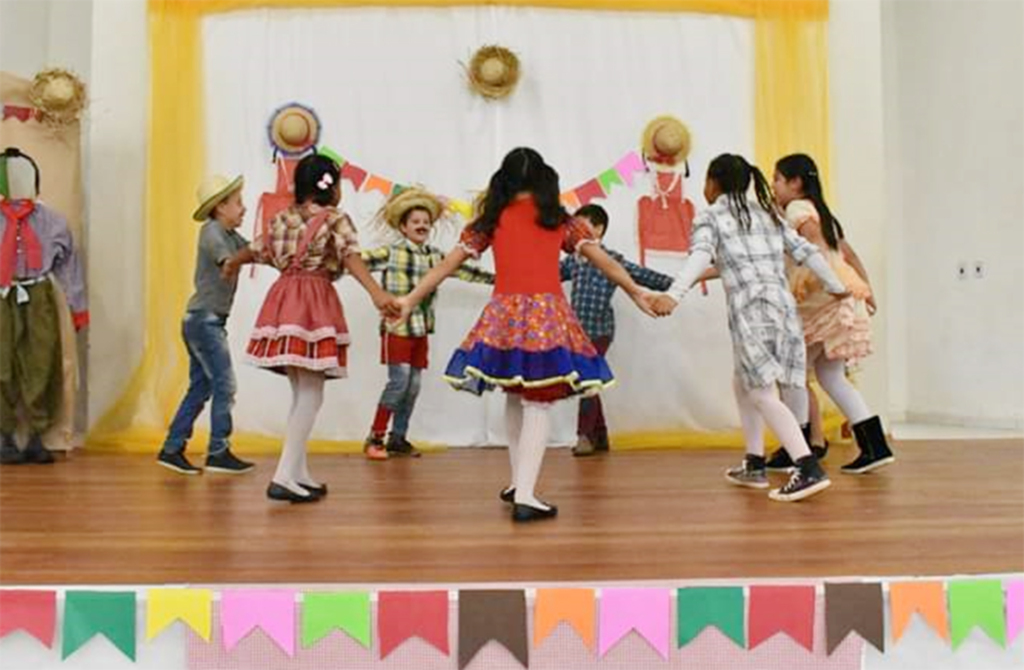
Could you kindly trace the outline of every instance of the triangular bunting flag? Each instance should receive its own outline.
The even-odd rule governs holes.
[[[448,210],[458,214],[465,220],[467,221],[472,218],[473,210],[471,203],[463,200],[456,200],[458,199],[449,201],[447,206]]]
[[[394,183],[391,190],[390,195],[393,196],[400,194],[403,191],[408,189],[409,187],[405,185]]]
[[[320,640],[336,628],[342,630],[368,650],[371,643],[371,615],[370,594],[365,592],[339,592],[337,593],[305,593],[303,599],[302,632],[302,645],[307,648]]]
[[[146,640],[152,639],[170,624],[179,619],[206,641],[211,641],[212,593],[209,589],[151,589],[147,592],[146,607]]]
[[[329,147],[323,146],[318,149],[317,153],[327,157],[334,161],[339,166],[343,166],[346,164],[346,160],[338,153]]]
[[[222,592],[221,597],[220,612],[222,640],[225,650],[230,651],[247,635],[254,629],[259,628],[289,656],[294,656],[295,648],[295,619],[296,615],[295,590],[240,590]]]
[[[831,655],[847,636],[850,632],[855,632],[881,652],[885,652],[885,644],[883,598],[881,584],[875,583],[849,583],[835,584],[825,583],[826,636],[827,654]]]
[[[15,630],[23,630],[46,646],[52,648],[55,629],[56,609],[56,591],[15,590],[0,590],[0,639]]]
[[[592,200],[600,198],[605,198],[606,196],[600,185],[596,179],[592,179],[573,190],[576,196],[581,205],[589,204]]]
[[[914,582],[894,582],[889,584],[889,593],[892,635],[894,643],[901,638],[914,612],[919,613],[926,623],[945,640],[949,640],[949,633],[944,585],[940,582],[926,581],[916,581]]]
[[[622,185],[623,181],[621,176],[614,167],[602,172],[598,177],[598,181],[602,189],[606,194],[610,194],[613,185]]]
[[[677,593],[677,646],[682,647],[692,641],[708,626],[714,626],[731,639],[741,648],[745,648],[744,617],[745,598],[742,587],[692,587],[679,589]]]
[[[525,593],[520,590],[476,590],[478,591],[459,591],[459,643],[458,658],[460,670],[466,667],[484,645],[493,640],[506,648],[524,668],[528,667],[528,650]]]
[[[573,628],[588,648],[593,649],[596,607],[595,594],[592,589],[538,589],[534,605],[534,647],[539,646],[555,629],[562,622],[566,622]]]
[[[813,652],[813,633],[815,602],[815,588],[811,586],[751,586],[749,598],[749,648],[753,649],[779,632],[784,632],[806,649]]]
[[[1007,644],[1012,644],[1015,640],[1017,636],[1024,628],[1024,581],[1013,581],[1006,584],[1006,609],[1007,631]]]
[[[948,596],[952,646],[955,650],[967,637],[971,629],[977,626],[987,633],[990,638],[1001,646],[1005,646],[1006,638],[1006,621],[1004,617],[1004,599],[1001,582],[994,580],[974,580],[952,581],[948,583]]]
[[[342,179],[346,179],[352,183],[353,187],[356,191],[360,190],[367,178],[367,172],[363,169],[350,162],[346,162],[341,168],[340,173]]]
[[[568,191],[560,195],[560,200],[563,206],[571,212],[573,212],[581,206],[580,202],[574,191]]]
[[[97,634],[102,634],[133,662],[136,654],[136,592],[111,592],[67,591],[65,595],[64,617],[62,632],[62,658],[66,659]]]
[[[643,161],[637,152],[631,151],[620,159],[616,164],[614,168],[622,178],[627,186],[632,187],[635,173],[644,171],[645,167]]]
[[[371,174],[366,181],[362,190],[364,192],[377,191],[386,197],[390,196],[392,187],[392,182],[385,178],[375,174]]]
[[[417,636],[433,646],[447,656],[449,652],[448,629],[449,607],[448,593],[444,591],[430,591],[426,592],[381,592],[378,596],[378,631],[381,659],[385,658],[396,648],[411,637]]]
[[[670,636],[671,602],[670,591],[663,589],[603,589],[600,598],[599,653],[601,657],[605,656],[612,647],[630,632],[634,630],[642,637],[667,661],[669,653]]]

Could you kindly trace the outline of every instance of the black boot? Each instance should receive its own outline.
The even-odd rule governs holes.
[[[34,433],[30,437],[24,452],[24,458],[27,463],[40,464],[51,464],[55,461],[52,452],[45,447],[42,442],[41,437],[38,433]]]
[[[895,458],[889,447],[881,422],[877,415],[852,426],[854,436],[860,450],[860,455],[852,462],[841,467],[842,472],[849,474],[864,474],[894,462]]]
[[[25,456],[18,448],[15,440],[12,434],[3,432],[0,436],[0,464],[9,465],[21,464],[25,462]]]

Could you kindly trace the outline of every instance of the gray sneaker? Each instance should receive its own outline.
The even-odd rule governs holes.
[[[768,488],[769,484],[765,467],[765,458],[761,456],[755,456],[747,454],[740,466],[728,469],[725,473],[725,477],[729,482],[739,486],[760,489]]]
[[[576,445],[572,449],[573,456],[581,457],[590,456],[595,454],[596,448],[593,442],[588,438],[584,436],[580,436]]]

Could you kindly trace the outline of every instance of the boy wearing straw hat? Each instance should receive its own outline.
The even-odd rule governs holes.
[[[414,310],[408,320],[399,322],[381,321],[381,362],[388,366],[388,382],[381,396],[370,433],[364,446],[364,452],[369,460],[385,460],[392,456],[418,457],[420,453],[406,438],[411,415],[419,392],[421,371],[427,367],[428,337],[434,330],[436,319],[432,294]],[[412,187],[392,196],[377,215],[376,221],[387,226],[399,238],[394,243],[361,252],[370,272],[379,271],[383,273],[381,284],[385,290],[396,296],[407,295],[431,269],[441,263],[444,255],[440,250],[428,244],[435,223],[442,215],[445,206],[439,198],[421,188]],[[458,277],[469,282],[494,284],[494,274],[466,264],[456,272]],[[391,434],[385,445],[384,438],[392,418]]]
[[[205,471],[235,474],[252,470],[254,465],[237,458],[229,449],[232,429],[232,410],[236,387],[227,338],[226,323],[237,287],[237,275],[222,274],[222,266],[239,251],[248,247],[249,242],[235,230],[241,225],[246,209],[242,201],[243,176],[232,179],[217,174],[204,180],[197,190],[198,207],[193,214],[193,219],[204,223],[199,236],[194,284],[195,291],[190,300],[182,323],[182,335],[190,359],[189,387],[170,426],[167,437],[158,456],[158,464],[181,474],[194,475],[203,471],[187,460],[184,452],[195,422],[208,400],[212,398],[210,438],[205,466]]]

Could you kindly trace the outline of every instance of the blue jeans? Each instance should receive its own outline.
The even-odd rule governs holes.
[[[226,317],[205,311],[191,311],[186,313],[182,326],[182,335],[190,358],[189,387],[170,426],[163,448],[165,453],[181,453],[192,436],[194,423],[208,400],[212,398],[211,421],[211,434],[208,449],[209,456],[217,455],[228,449],[232,426],[231,414],[236,392],[236,385],[226,333]]]
[[[380,404],[394,412],[391,436],[403,438],[406,436],[414,407],[420,390],[422,370],[406,364],[389,364],[388,369],[388,381],[380,399]]]

